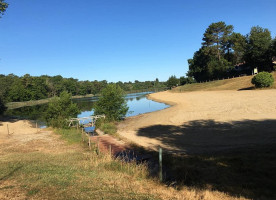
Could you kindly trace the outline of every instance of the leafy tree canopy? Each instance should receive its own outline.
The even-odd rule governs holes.
[[[206,30],[204,34],[203,41],[203,43],[202,44],[207,47],[214,50],[214,53],[219,60],[221,59],[221,54],[229,48],[228,42],[233,31],[233,26],[231,25],[226,25],[225,22],[219,21],[221,22],[213,23],[206,29]]]
[[[179,79],[175,78],[177,77],[173,75],[172,77],[171,75],[167,81],[167,85],[170,89],[171,88],[175,86],[179,85]]]
[[[261,27],[257,26],[253,27],[252,27],[247,39],[247,47],[245,57],[245,61],[253,68],[258,67],[260,72],[264,70],[268,72],[271,68],[271,57],[270,52],[269,52],[272,40],[270,31]]]
[[[73,103],[71,99],[71,94],[65,91],[63,91],[60,96],[60,98],[55,98],[48,104],[48,108],[45,113],[45,119],[48,125],[54,127],[60,128],[64,128],[68,127],[68,123],[66,120],[71,117],[76,117],[76,116],[79,112],[79,107],[78,109],[77,104]]]
[[[225,78],[239,75],[240,74],[251,74],[253,68],[257,67],[259,71],[272,71],[272,57],[276,55],[275,50],[276,42],[271,40],[271,35],[269,30],[258,26],[252,27],[250,33],[246,36],[244,36],[239,33],[233,32],[233,25],[227,25],[223,22],[217,22],[209,25],[203,36],[202,48],[195,52],[193,58],[188,60],[189,70],[187,73],[187,77],[192,77],[197,81],[204,81],[219,78]],[[234,67],[237,65],[238,69]]]
[[[104,114],[106,115],[106,119],[110,121],[117,121],[123,118],[124,118],[127,113],[129,108],[127,106],[126,101],[124,97],[125,94],[123,90],[118,85],[114,84],[109,84],[101,91],[101,95],[94,108],[95,112],[96,115],[100,114]]]
[[[2,115],[6,110],[7,109],[1,96],[0,97],[0,115]]]

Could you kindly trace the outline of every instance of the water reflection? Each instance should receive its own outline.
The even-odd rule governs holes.
[[[161,103],[155,102],[146,98],[147,93],[148,94],[152,92],[144,92],[142,93],[135,93],[126,95],[125,98],[127,100],[127,104],[129,108],[129,111],[126,116],[128,117],[159,110],[169,107],[168,105]],[[9,110],[4,114],[10,116],[14,116],[24,118],[43,121],[43,117],[45,112],[47,108],[47,104],[42,104],[44,105],[39,105],[35,106],[18,108],[18,109]],[[98,99],[98,97],[87,97],[89,98],[74,99],[73,101],[77,104],[80,109],[81,113],[77,116],[80,117],[86,117],[94,114],[93,108],[95,103]]]

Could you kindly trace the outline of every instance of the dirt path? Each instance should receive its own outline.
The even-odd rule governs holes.
[[[90,137],[92,142],[94,142],[96,145],[98,142],[100,150],[100,151],[106,153],[110,153],[110,148],[111,146],[112,155],[114,156],[119,153],[123,151],[127,150],[128,147],[126,143],[115,138],[109,135],[103,135],[99,136],[92,136]]]
[[[118,133],[122,136],[144,147],[155,149],[160,146],[168,150],[185,152],[190,154],[212,152],[231,149],[235,148],[252,147],[256,145],[261,145],[269,143],[276,143],[276,90],[254,90],[250,91],[204,91],[181,93],[172,93],[168,91],[152,94],[148,97],[157,101],[169,103],[174,106],[167,109],[155,112],[128,118],[118,126]]]

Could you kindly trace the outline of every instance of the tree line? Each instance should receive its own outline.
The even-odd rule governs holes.
[[[189,69],[187,73],[187,77],[193,77],[197,82],[201,81],[224,78],[242,73],[247,74],[251,74],[253,69],[256,68],[260,71],[266,71],[270,72],[275,69],[272,62],[272,58],[276,56],[276,38],[272,39],[271,33],[268,29],[257,26],[252,27],[250,33],[246,35],[241,34],[233,31],[234,29],[233,25],[228,25],[223,22],[216,22],[218,23],[213,23],[208,27],[203,35],[203,39],[202,45],[199,50],[195,52],[193,58],[188,60]],[[235,69],[235,66],[240,66],[239,70]]]
[[[59,75],[55,76],[41,75],[43,76],[31,76],[30,74],[26,74],[20,77],[13,74],[6,75],[0,74],[0,97],[6,102],[17,102],[42,99],[56,96],[60,96],[61,92],[66,91],[74,96],[76,95],[99,94],[102,89],[106,87],[109,83],[105,80],[101,81],[93,80],[95,81],[79,81],[78,79],[70,78],[65,78]],[[157,79],[154,81],[147,81],[141,82],[136,80],[135,82],[122,82],[120,81],[115,84],[121,87],[125,91],[126,91],[157,88],[166,87],[165,82],[161,82]]]

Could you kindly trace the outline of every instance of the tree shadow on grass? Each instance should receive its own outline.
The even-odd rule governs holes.
[[[153,138],[157,139],[165,146],[164,151],[164,175],[168,183],[174,183],[177,187],[190,186],[201,189],[215,189],[229,194],[233,196],[242,196],[254,199],[276,199],[276,194],[275,190],[276,186],[276,120],[265,120],[261,121],[249,120],[228,122],[217,122],[213,120],[196,120],[184,124],[180,126],[164,125],[157,125],[138,129],[138,136]],[[173,148],[175,153],[171,152]]]

